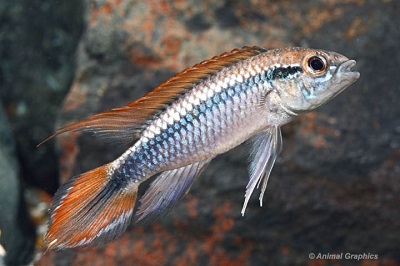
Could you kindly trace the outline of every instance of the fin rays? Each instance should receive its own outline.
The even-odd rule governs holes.
[[[184,167],[163,172],[154,180],[144,195],[140,200],[141,204],[136,214],[138,223],[143,223],[152,220],[154,220],[167,213],[182,199],[189,190],[195,178],[200,175],[203,170],[212,159],[208,159],[208,160],[197,162]]]
[[[122,234],[126,229],[130,222],[135,203],[137,188],[127,189],[117,189],[110,183],[107,174],[108,164],[73,178],[68,181],[59,189],[54,198],[51,210],[51,216],[49,228],[45,238],[45,246],[50,249],[55,249],[70,248],[89,244],[90,243],[100,243],[113,240]]]
[[[252,138],[253,146],[250,155],[250,165],[249,169],[250,175],[250,179],[248,184],[246,187],[245,199],[243,207],[241,212],[243,216],[244,215],[248,202],[255,188],[262,185],[260,196],[259,198],[260,202],[260,206],[262,206],[262,200],[265,192],[269,177],[275,161],[282,149],[282,138],[280,128],[281,127],[275,126],[270,128],[266,131],[262,132]]]
[[[66,126],[60,129],[55,133],[37,145],[37,147],[60,134],[70,131],[82,131],[93,132],[111,141],[126,143],[132,143],[139,138],[140,134],[149,122],[156,116],[162,112],[177,99],[190,90],[197,84],[218,71],[241,60],[251,57],[266,51],[262,48],[258,47],[248,47],[246,46],[241,49],[235,49],[195,65],[191,68],[188,68],[169,79],[153,90],[141,98],[130,103],[126,106],[102,112],[84,120]]]
[[[108,164],[70,179],[56,192],[51,209],[51,215],[48,232],[45,238],[45,245],[50,249],[71,248],[86,245],[90,243],[100,243],[113,240],[122,234],[126,229],[130,221],[135,206],[138,184],[130,183],[127,187],[121,188],[112,184]],[[71,131],[87,131],[120,142],[133,142],[137,140],[142,132],[156,116],[163,112],[172,104],[198,84],[217,72],[240,61],[265,52],[263,48],[253,47],[243,47],[202,62],[177,74],[141,98],[122,107],[102,112],[86,119],[66,126],[60,129],[54,134],[42,142],[38,146],[60,134]],[[180,168],[163,172],[153,182],[143,197],[137,214],[139,222],[155,219],[171,210],[176,204],[189,190],[194,180],[202,171],[212,158]],[[246,193],[246,204],[254,187],[253,183],[259,183],[262,178],[254,174],[249,183],[250,187]],[[263,192],[266,184],[264,177]]]

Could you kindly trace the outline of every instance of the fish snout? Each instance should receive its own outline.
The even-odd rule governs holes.
[[[354,60],[347,60],[340,64],[337,70],[337,72],[341,78],[343,78],[350,83],[352,83],[356,81],[360,76],[360,73],[353,70],[356,65],[356,61]]]

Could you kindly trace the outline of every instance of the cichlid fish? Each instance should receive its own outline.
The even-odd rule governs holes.
[[[302,48],[289,48],[269,50],[258,47],[243,47],[202,62],[177,74],[143,97],[124,106],[97,114],[85,120],[64,127],[43,142],[67,131],[85,131],[94,132],[116,141],[124,140],[131,143],[131,147],[114,161],[72,178],[60,187],[54,197],[50,211],[51,215],[45,245],[49,249],[71,248],[96,243],[102,243],[116,239],[125,231],[132,218],[139,185],[151,177],[157,175],[141,199],[136,213],[137,221],[150,221],[170,211],[189,190],[192,184],[213,158],[252,138],[253,144],[249,169],[250,179],[246,189],[242,212],[243,216],[253,190],[261,184],[260,206],[272,167],[282,147],[281,126],[289,122],[299,115],[314,109],[330,100],[358,79],[361,74],[351,71],[357,62],[335,52]]]

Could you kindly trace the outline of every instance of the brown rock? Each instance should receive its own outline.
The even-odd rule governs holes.
[[[400,99],[398,67],[399,13],[399,1],[354,0],[314,1],[246,1],[239,2],[209,1],[204,2],[182,1],[143,2],[123,0],[86,1],[86,30],[79,46],[77,74],[70,92],[64,102],[59,125],[79,120],[99,111],[124,105],[151,90],[173,74],[202,60],[243,45],[257,45],[269,48],[292,45],[300,45],[337,51],[357,60],[362,79],[345,93],[323,108],[304,117],[284,129],[284,149],[272,173],[263,208],[259,209],[256,197],[252,198],[244,218],[239,215],[248,178],[245,158],[248,147],[242,146],[216,159],[193,187],[191,192],[171,214],[158,222],[147,226],[133,226],[117,241],[101,247],[88,248],[56,254],[50,251],[41,261],[43,265],[60,260],[68,261],[73,265],[104,263],[108,265],[246,265],[277,265],[312,264],[308,257],[310,253],[376,253],[383,264],[400,263],[399,251],[400,243],[399,180],[400,122],[398,114],[398,103]],[[61,181],[114,159],[123,151],[123,146],[118,150],[89,135],[64,135],[59,137],[61,173]],[[357,264],[361,261],[339,260],[338,264]],[[321,265],[331,265],[329,261],[320,261]]]

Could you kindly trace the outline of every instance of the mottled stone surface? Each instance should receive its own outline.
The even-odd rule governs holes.
[[[35,236],[35,230],[29,222],[24,201],[27,186],[33,186],[51,193],[55,191],[58,185],[58,159],[53,142],[36,150],[36,145],[54,131],[56,119],[60,105],[71,84],[75,72],[74,61],[77,43],[83,26],[82,5],[80,0],[64,1],[40,0],[5,0],[0,2],[0,100],[1,104],[0,135],[0,227],[1,233],[0,240],[6,251],[5,264],[10,265],[27,265],[32,261],[34,248],[37,242]]]
[[[4,265],[26,265],[32,260],[33,256],[35,236],[34,229],[28,217],[25,204],[22,193],[21,183],[19,173],[19,165],[16,157],[15,148],[15,141],[11,133],[9,124],[2,105],[0,101],[0,214],[0,244],[5,251],[5,257],[0,259],[0,266],[4,261]]]
[[[58,252],[49,252],[40,260],[39,265],[61,264],[84,265],[91,263],[95,265],[342,265],[395,265],[400,263],[400,211],[398,207],[400,183],[400,119],[398,103],[400,98],[398,67],[400,60],[399,46],[400,2],[392,0],[272,1],[151,1],[99,0],[85,2],[85,30],[79,45],[77,69],[74,81],[62,107],[59,125],[79,120],[97,112],[126,104],[149,91],[175,73],[202,60],[243,45],[257,45],[269,48],[294,45],[334,50],[358,61],[357,68],[361,73],[361,79],[347,91],[325,106],[284,127],[284,149],[272,173],[265,197],[263,208],[259,208],[257,197],[251,198],[245,217],[240,216],[248,177],[246,166],[247,147],[243,145],[217,158],[193,186],[191,192],[171,214],[160,221],[147,226],[131,226],[119,240],[104,246]],[[114,159],[123,151],[124,147],[116,148],[89,135],[74,134],[61,135],[57,140],[60,150],[60,177],[63,182],[69,177]],[[309,260],[310,252],[328,254],[377,254],[380,260]]]
[[[54,131],[56,118],[58,114],[59,107],[69,88],[74,74],[74,58],[77,42],[81,32],[83,18],[81,1],[77,0],[66,1],[36,0],[6,0],[0,2],[0,96],[13,130],[21,167],[21,175],[27,183],[40,187],[50,192],[54,192],[58,185],[57,179],[58,163],[54,151],[54,143],[50,143],[36,150],[36,145]]]

